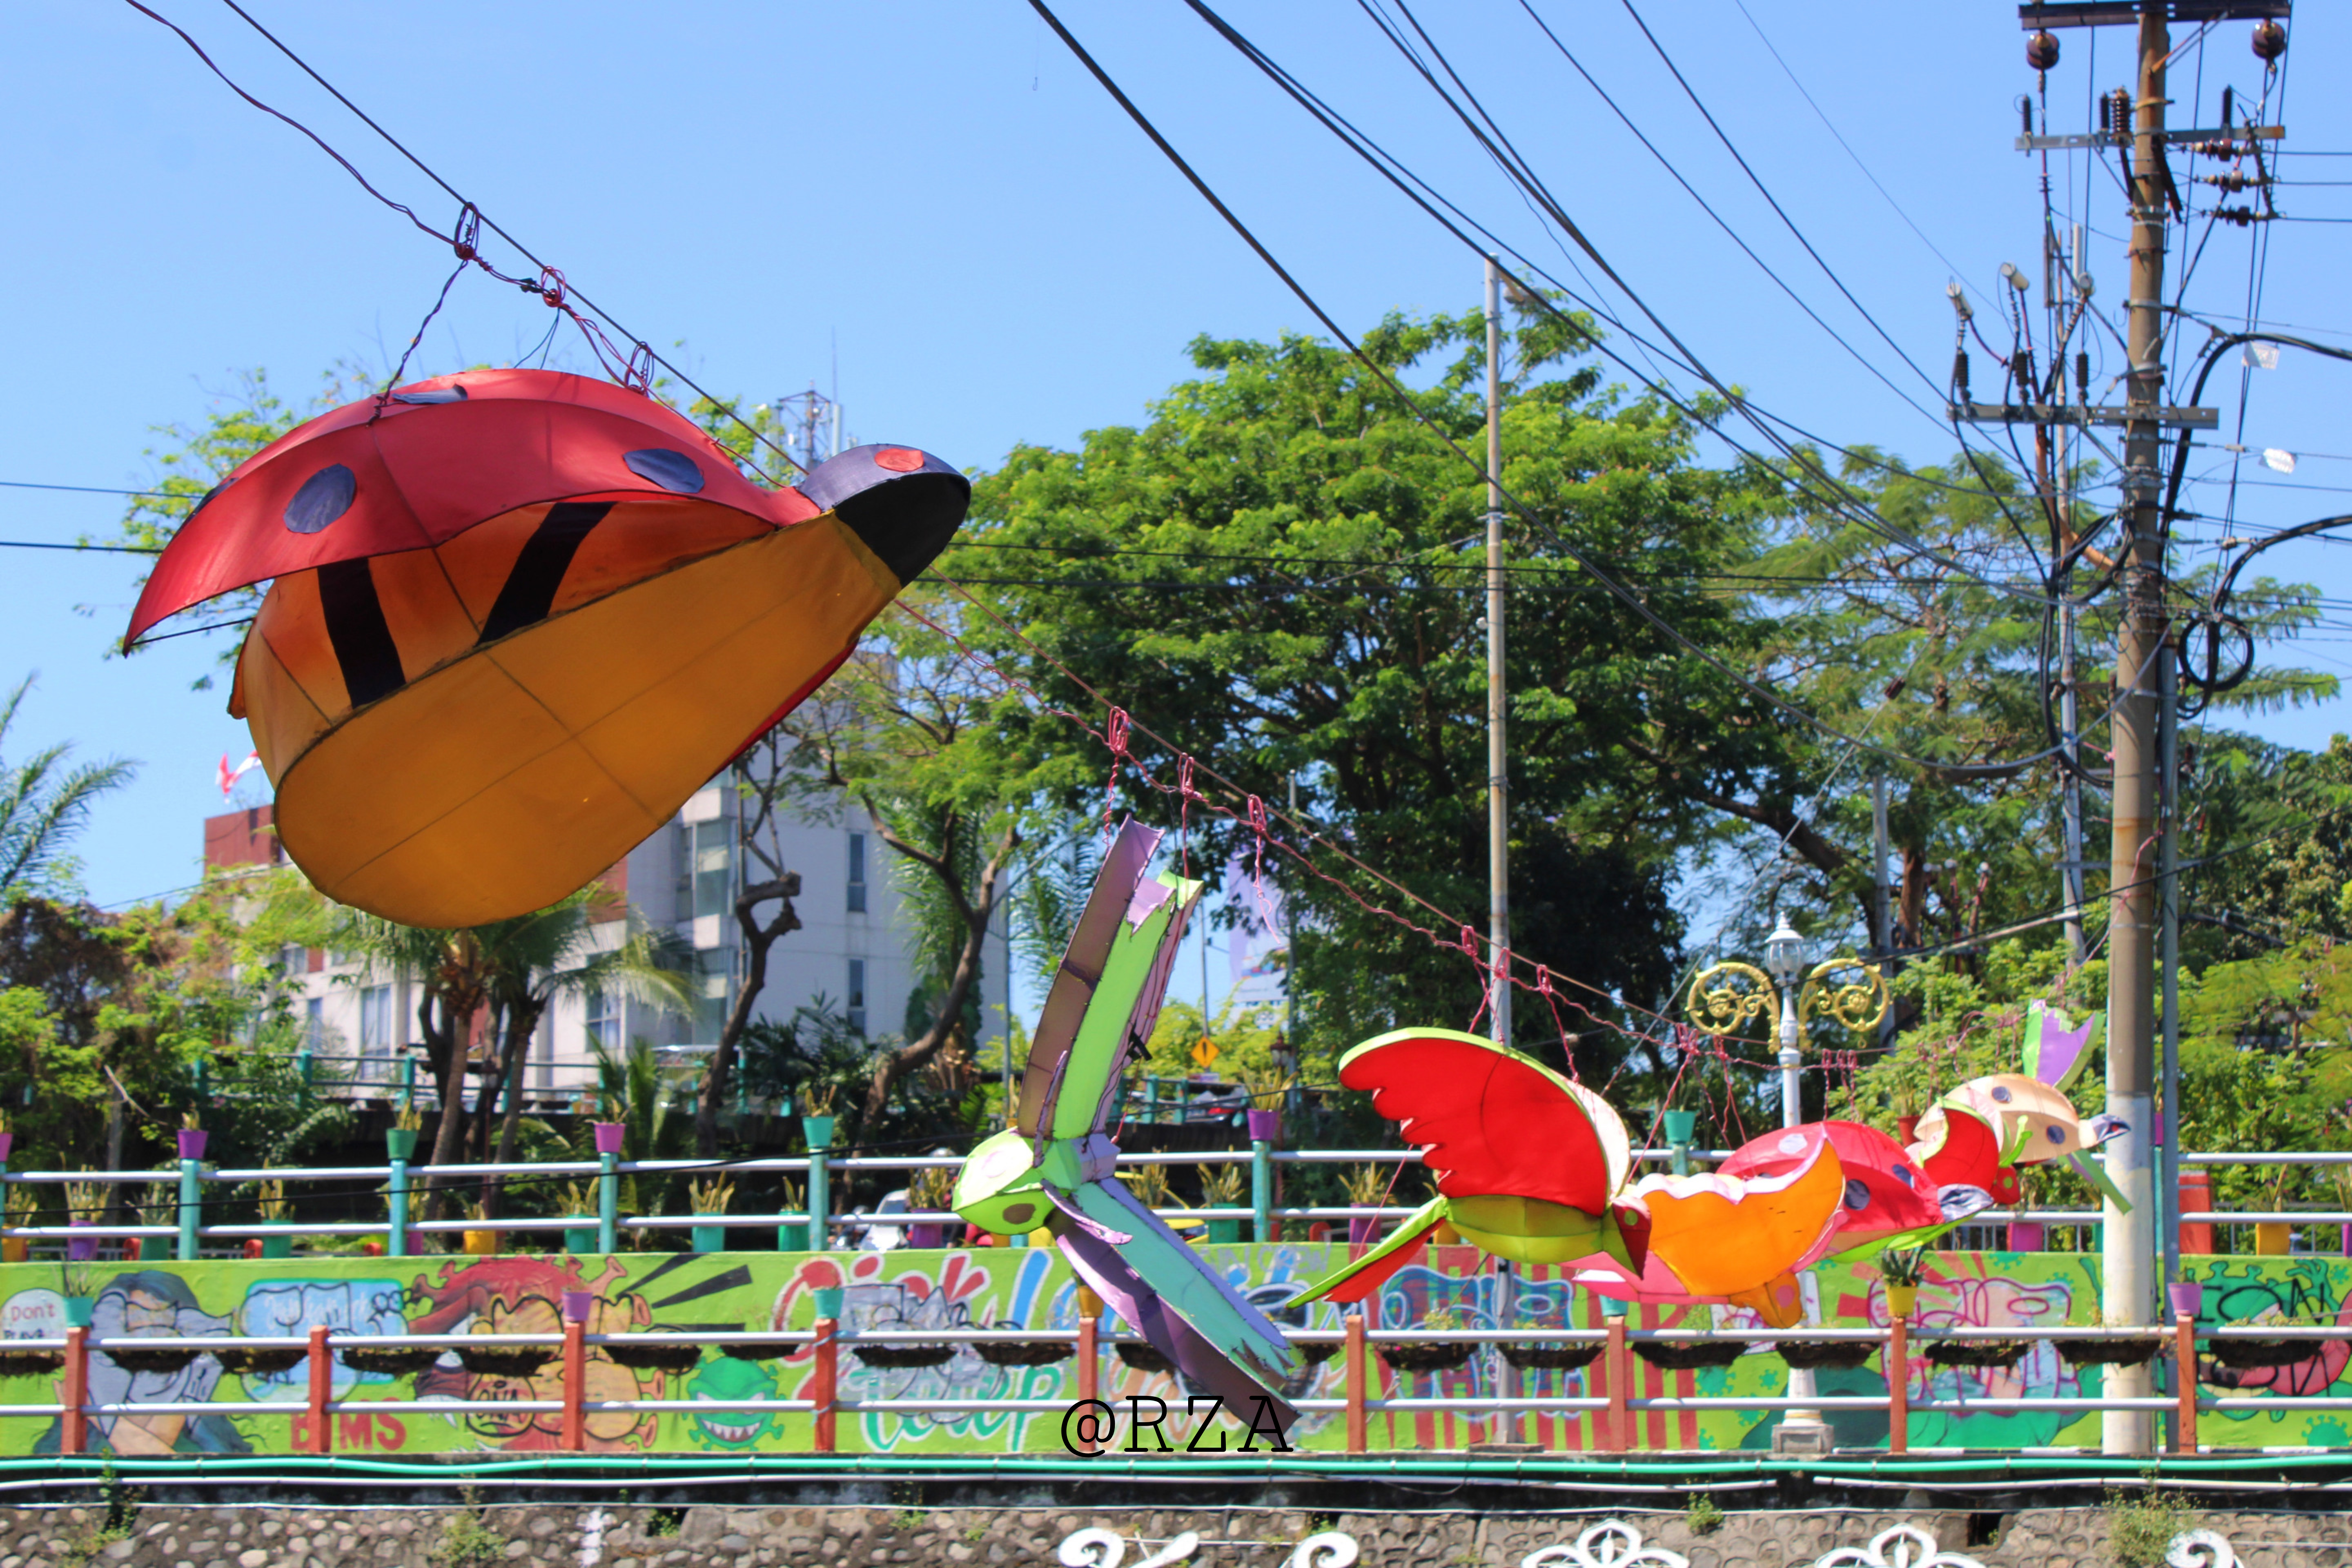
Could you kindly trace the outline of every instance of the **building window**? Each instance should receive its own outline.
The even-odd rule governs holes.
[[[360,1075],[363,1079],[373,1080],[389,1078],[392,1046],[392,987],[388,984],[363,986],[360,993]]]
[[[325,1044],[325,1027],[323,1015],[323,999],[319,997],[307,998],[305,1005],[305,1047],[314,1054],[322,1053]]]
[[[723,818],[691,825],[691,855],[693,913],[696,918],[726,914],[731,907],[731,874],[733,856],[731,824]]]
[[[584,1029],[586,1047],[592,1054],[599,1049],[616,1055],[621,1048],[623,1024],[621,996],[598,985],[590,985],[584,994]]]
[[[847,912],[866,913],[866,836],[861,832],[852,832],[848,836]]]
[[[730,1005],[732,976],[732,950],[723,949],[708,950],[698,954],[701,975],[700,994],[697,1000],[694,1023],[694,1044],[715,1045],[722,1033]]]
[[[852,958],[847,963],[846,1025],[854,1034],[864,1035],[866,1026],[866,960]]]

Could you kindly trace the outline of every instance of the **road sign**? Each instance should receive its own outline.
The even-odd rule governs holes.
[[[1196,1067],[1205,1070],[1211,1068],[1221,1053],[1216,1044],[1211,1038],[1203,1037],[1191,1051],[1191,1058]]]

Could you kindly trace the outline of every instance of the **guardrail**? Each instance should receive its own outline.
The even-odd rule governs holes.
[[[1117,1412],[1102,1396],[1102,1352],[1133,1339],[1105,1339],[1101,1317],[1082,1316],[1071,1330],[853,1330],[823,1316],[807,1330],[730,1332],[722,1353],[810,1352],[811,1373],[801,1396],[616,1400],[588,1397],[587,1357],[592,1347],[705,1347],[708,1331],[589,1332],[587,1293],[564,1303],[562,1331],[401,1335],[343,1333],[320,1324],[298,1336],[96,1335],[88,1326],[69,1327],[63,1337],[8,1339],[11,1353],[58,1352],[58,1401],[0,1405],[0,1415],[58,1418],[60,1453],[88,1453],[92,1417],[162,1414],[292,1415],[289,1401],[98,1402],[90,1398],[89,1355],[112,1352],[299,1351],[307,1362],[306,1395],[295,1430],[297,1452],[319,1456],[332,1452],[336,1414],[364,1411],[560,1415],[560,1449],[583,1451],[588,1416],[606,1413],[808,1413],[814,1452],[837,1453],[839,1415],[1066,1414],[1089,1405]],[[1594,1329],[1372,1330],[1359,1310],[1338,1331],[1292,1331],[1294,1345],[1335,1347],[1342,1361],[1343,1398],[1297,1398],[1299,1412],[1343,1415],[1345,1452],[1369,1453],[1369,1418],[1377,1412],[1442,1412],[1503,1418],[1516,1436],[1523,1415],[1592,1414],[1597,1451],[1617,1455],[1641,1449],[1638,1415],[1651,1411],[1885,1411],[1890,1455],[1908,1454],[1911,1414],[2034,1410],[2080,1415],[2116,1409],[2166,1414],[2172,1417],[2170,1453],[2199,1453],[2199,1415],[2352,1409],[2352,1398],[2209,1396],[2198,1390],[2199,1341],[2352,1339],[2352,1326],[2198,1329],[2192,1317],[2177,1316],[2168,1333],[2175,1394],[2158,1396],[2021,1396],[1972,1400],[1911,1398],[1908,1353],[1915,1342],[2115,1339],[2130,1335],[2109,1328],[2056,1327],[1920,1330],[1898,1317],[1885,1328],[1754,1331],[1633,1330],[1621,1315]],[[1867,1341],[1888,1370],[1885,1395],[1635,1395],[1635,1345],[1762,1342],[1815,1343]],[[862,1345],[1068,1344],[1076,1360],[1076,1398],[842,1398],[840,1353]],[[1596,1345],[1601,1392],[1571,1395],[1379,1396],[1370,1359],[1382,1344]],[[333,1397],[335,1352],[352,1350],[547,1351],[536,1367],[561,1362],[557,1398],[354,1400]]]
[[[173,1239],[180,1260],[194,1260],[204,1241],[240,1241],[296,1236],[384,1237],[388,1256],[407,1256],[413,1236],[427,1233],[583,1231],[595,1228],[597,1252],[613,1252],[625,1231],[800,1226],[817,1250],[831,1249],[839,1237],[928,1226],[950,1230],[940,1245],[961,1237],[963,1221],[950,1210],[835,1213],[829,1201],[832,1173],[912,1171],[946,1165],[940,1155],[829,1156],[822,1150],[809,1155],[717,1162],[680,1160],[628,1161],[608,1154],[593,1161],[421,1165],[394,1158],[379,1166],[215,1168],[190,1159],[178,1162],[175,1223],[5,1226],[0,1237],[23,1242]],[[1276,1171],[1283,1165],[1421,1163],[1417,1150],[1286,1151],[1259,1140],[1244,1150],[1120,1153],[1119,1167],[1246,1164],[1250,1172],[1248,1204],[1158,1208],[1162,1218],[1251,1223],[1256,1238],[1273,1239],[1284,1223],[1377,1222],[1413,1213],[1412,1205],[1284,1205],[1276,1201]],[[679,1174],[716,1170],[737,1173],[781,1173],[805,1178],[807,1208],[764,1215],[620,1215],[620,1181],[632,1174]],[[381,1181],[387,1191],[387,1214],[383,1221],[284,1224],[205,1224],[205,1189],[260,1182]],[[419,1222],[411,1217],[419,1182],[492,1177],[593,1177],[599,1203],[596,1215]],[[2201,1210],[2169,1215],[2172,1224],[2352,1226],[2352,1210]],[[145,1184],[174,1179],[172,1171],[13,1172],[0,1158],[0,1184],[56,1184],[69,1182]],[[2352,1152],[2183,1154],[2186,1164],[2352,1164]],[[1969,1217],[1969,1226],[2015,1222],[2095,1226],[2103,1222],[2101,1210],[1991,1208]],[[1727,1159],[1730,1151],[1666,1148],[1636,1151],[1636,1163],[1686,1164]]]

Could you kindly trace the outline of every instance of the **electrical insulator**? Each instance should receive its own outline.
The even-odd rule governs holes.
[[[2027,42],[2026,57],[2029,66],[2037,71],[2045,72],[2056,66],[2060,58],[2060,45],[2055,37],[2045,29],[2033,33]]]
[[[2256,57],[2267,63],[2273,61],[2285,50],[2287,41],[2285,27],[2275,19],[2265,19],[2254,29],[2251,38],[2251,47]]]
[[[2025,95],[2020,95],[2016,100],[2021,112],[2021,135],[2030,138],[2033,133],[2032,100]]]
[[[2027,402],[2032,402],[2038,390],[2032,353],[2030,347],[2021,347],[2013,352],[2012,362],[2016,374],[2017,384]]]
[[[2087,352],[2077,350],[2074,358],[2074,375],[2078,401],[2087,405],[2088,400],[2089,363]]]
[[[1972,320],[1973,311],[1961,287],[1956,280],[1948,282],[1947,292],[1959,321],[1964,324]]]
[[[2128,91],[2120,88],[2114,90],[2103,100],[2106,117],[2106,127],[2110,139],[2126,143],[2132,137],[2132,100]]]
[[[2029,282],[2022,271],[2012,263],[2004,261],[2001,266],[2000,272],[2001,278],[2021,295],[2029,289]]]
[[[1970,378],[1969,356],[1964,349],[1956,350],[1952,374],[1953,383],[1957,392],[1956,401],[1966,403],[1970,401],[1969,382]]]

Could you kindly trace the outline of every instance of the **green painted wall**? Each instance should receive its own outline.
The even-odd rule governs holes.
[[[808,1326],[815,1288],[844,1285],[850,1328],[1068,1327],[1076,1314],[1073,1279],[1055,1251],[992,1248],[950,1252],[308,1259],[81,1266],[100,1333],[299,1334],[314,1321],[355,1332],[554,1331],[562,1289],[596,1290],[595,1332],[656,1328],[709,1332]],[[99,1401],[283,1402],[286,1414],[97,1418],[93,1445],[123,1453],[289,1453],[302,1437],[308,1369],[240,1378],[203,1354],[175,1372],[129,1371],[93,1354],[93,1394]],[[1925,1324],[2042,1326],[2095,1321],[2096,1259],[2071,1254],[1954,1253],[1938,1256],[1919,1302]],[[2042,1340],[2013,1372],[1910,1368],[1914,1398],[1963,1395],[1981,1412],[1913,1416],[1912,1445],[2000,1447],[2097,1443],[2097,1419],[2001,1411],[2001,1398],[2090,1391],[2097,1371],[2076,1373]],[[2210,1321],[2352,1321],[2352,1261],[2315,1257],[2193,1259]],[[554,1449],[555,1414],[385,1410],[339,1415],[335,1449],[354,1454]],[[2276,1413],[2201,1424],[2209,1445],[2352,1447],[2339,1417],[2298,1412],[2296,1395],[2343,1394],[2349,1346],[2338,1342],[2294,1367],[2244,1373],[2205,1368],[2209,1386],[2275,1395]],[[591,1417],[590,1447],[601,1451],[804,1451],[812,1446],[808,1416],[714,1412]],[[883,1369],[842,1357],[845,1398],[1076,1398],[1073,1363],[1025,1369],[992,1366],[967,1347],[936,1368]],[[844,1451],[1058,1451],[1059,1422],[1050,1415],[843,1415],[838,1438]],[[593,1352],[588,1396],[704,1399],[800,1395],[811,1371],[807,1354],[767,1363],[732,1361],[713,1349],[686,1375],[633,1372]],[[1452,1307],[1465,1326],[1495,1326],[1505,1282],[1473,1248],[1429,1254],[1386,1284],[1377,1309],[1381,1323],[1406,1327],[1434,1308]],[[560,1396],[554,1364],[526,1379],[469,1374],[454,1356],[412,1380],[337,1369],[336,1397],[361,1402],[442,1397],[505,1401]],[[1204,1248],[1262,1306],[1330,1266],[1333,1247],[1272,1244]],[[19,1339],[59,1332],[66,1277],[55,1264],[0,1266],[0,1334]],[[1723,1371],[1666,1373],[1637,1362],[1638,1394],[1780,1394],[1787,1374],[1776,1356],[1755,1352]],[[1646,1417],[1646,1447],[1728,1449],[1768,1443],[1764,1423],[1739,1414],[1655,1414]],[[1497,1416],[1374,1415],[1374,1448],[1434,1448],[1513,1436]],[[1515,1322],[1599,1324],[1598,1304],[1535,1269],[1510,1282]],[[1500,1362],[1483,1352],[1459,1370],[1399,1379],[1382,1372],[1383,1393],[1476,1396],[1500,1392]],[[1822,1300],[1841,1323],[1884,1323],[1884,1300],[1873,1274],[1825,1268]],[[1105,1355],[1103,1396],[1159,1395],[1176,1407],[1170,1434],[1184,1438],[1183,1399],[1164,1374],[1139,1373]],[[1588,1417],[1521,1417],[1521,1432],[1559,1450],[1593,1447]],[[0,1417],[0,1453],[55,1451],[55,1419]],[[1525,1394],[1602,1393],[1599,1363],[1583,1372],[1526,1373]],[[54,1373],[9,1377],[0,1361],[0,1403],[55,1400]],[[1884,1444],[1884,1416],[1841,1412],[1834,1419],[1843,1445]],[[1338,1357],[1312,1367],[1287,1390],[1295,1396],[1339,1397]],[[1314,1449],[1341,1446],[1339,1417],[1308,1415],[1292,1437]],[[1822,1392],[1884,1394],[1880,1372],[1821,1373]],[[1294,1328],[1338,1327],[1328,1306],[1287,1315]],[[1679,1315],[1641,1310],[1636,1323],[1675,1327]],[[1720,1325],[1738,1328],[1742,1315],[1719,1308]],[[1221,1435],[1237,1449],[1244,1433],[1229,1424]]]

